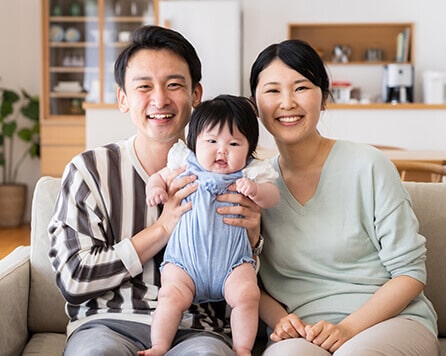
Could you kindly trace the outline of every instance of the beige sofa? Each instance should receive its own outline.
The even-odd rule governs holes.
[[[53,272],[48,261],[49,240],[47,234],[47,226],[61,180],[44,176],[37,183],[32,204],[31,239],[31,247],[20,247],[0,261],[0,356],[32,355],[58,356],[62,354],[65,338],[64,334],[67,321],[64,311],[64,302],[55,285]],[[420,222],[420,231],[427,239],[428,255],[427,259],[428,279],[425,292],[432,301],[439,316],[438,324],[442,355],[446,355],[446,277],[445,273],[446,243],[446,183],[404,183],[412,197],[414,209]]]

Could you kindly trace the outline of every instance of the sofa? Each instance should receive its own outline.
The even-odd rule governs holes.
[[[48,259],[49,239],[47,233],[47,227],[60,184],[60,179],[49,177],[42,177],[37,183],[33,197],[31,219],[31,246],[20,246],[0,261],[0,356],[30,355],[61,356],[65,341],[65,329],[68,320],[64,312],[64,301],[55,284],[54,274]],[[425,183],[403,182],[411,196],[414,209],[420,224],[420,231],[427,239],[427,265],[428,277],[425,292],[433,303],[438,315],[439,339],[441,346],[441,355],[446,356],[446,277],[445,273],[446,243],[446,183]]]

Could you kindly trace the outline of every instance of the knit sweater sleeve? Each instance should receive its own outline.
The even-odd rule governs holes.
[[[69,303],[78,304],[101,295],[107,290],[119,287],[125,281],[142,272],[142,266],[129,238],[125,238],[119,230],[118,221],[122,222],[126,218],[121,214],[122,200],[117,196],[127,194],[117,180],[113,190],[108,187],[112,182],[106,174],[111,168],[104,169],[96,164],[95,154],[101,153],[91,151],[75,157],[65,170],[62,180],[61,190],[58,196],[53,216],[49,226],[49,230],[51,241],[50,260],[56,272],[56,282],[65,298]],[[118,177],[121,172],[115,172]]]
[[[418,221],[412,208],[412,203],[409,195],[403,186],[393,164],[384,157],[377,156],[373,176],[374,208],[374,216],[375,233],[370,236],[378,249],[380,258],[384,266],[388,271],[392,278],[402,275],[410,276],[424,283],[426,282],[426,270],[425,265],[426,251],[425,244],[426,240],[418,231]]]

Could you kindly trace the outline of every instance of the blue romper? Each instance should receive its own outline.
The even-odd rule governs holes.
[[[184,214],[180,219],[170,238],[165,251],[163,265],[168,262],[173,263],[186,271],[195,284],[195,292],[194,303],[199,303],[224,300],[224,286],[226,279],[234,268],[245,262],[250,262],[255,268],[255,263],[252,257],[252,251],[246,229],[242,227],[228,225],[223,222],[223,216],[216,212],[218,206],[233,205],[229,203],[216,201],[216,196],[228,192],[227,187],[236,181],[249,166],[242,170],[229,174],[220,174],[204,170],[197,161],[194,153],[188,149],[184,142],[180,141],[171,150],[169,157],[175,156],[176,164],[168,163],[169,168],[186,164],[187,168],[183,175],[193,174],[197,176],[198,190],[184,199],[183,203],[192,201],[192,209]],[[262,168],[255,170],[265,177],[265,166],[269,167],[274,181],[276,173],[270,165],[258,160],[251,161],[261,162]]]

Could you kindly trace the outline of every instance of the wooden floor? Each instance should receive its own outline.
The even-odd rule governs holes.
[[[12,251],[18,246],[23,245],[30,245],[30,225],[24,225],[18,228],[0,228],[0,259],[7,255]]]

